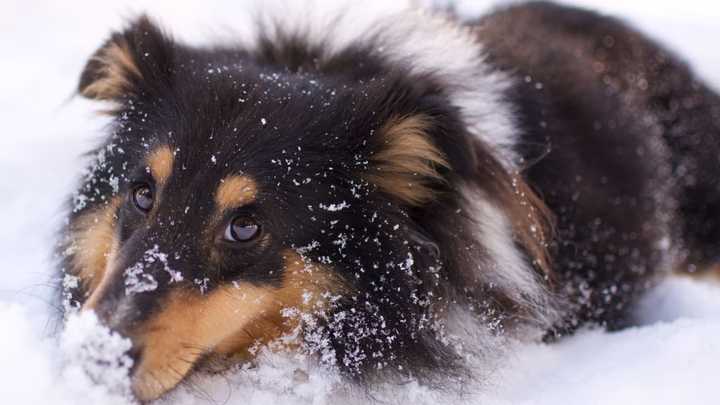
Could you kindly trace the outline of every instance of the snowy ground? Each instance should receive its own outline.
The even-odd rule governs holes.
[[[245,1],[190,2],[129,0],[106,2],[87,0],[70,2],[3,0],[0,18],[0,196],[0,261],[0,395],[3,403],[30,404],[126,403],[120,398],[92,384],[78,368],[63,366],[64,359],[77,343],[78,333],[87,329],[83,323],[75,324],[61,342],[48,337],[51,316],[49,251],[60,216],[60,203],[70,190],[83,161],[78,157],[97,141],[105,119],[93,115],[94,105],[72,96],[80,68],[111,28],[120,27],[123,18],[143,9],[156,16],[179,37],[196,43],[242,31],[249,20]],[[637,312],[642,325],[614,334],[588,330],[554,345],[518,344],[495,367],[486,384],[465,388],[466,394],[460,399],[411,384],[383,389],[375,398],[390,403],[416,403],[459,402],[493,404],[625,403],[630,404],[718,404],[717,377],[720,373],[720,287],[684,279],[668,281],[650,294]],[[227,376],[200,380],[173,398],[174,403],[284,404],[365,403],[367,399],[341,389],[336,376],[298,360],[268,355],[261,367]],[[682,2],[601,0],[581,0],[576,3],[604,10],[627,18],[690,59],[700,74],[720,89],[720,52],[715,52],[715,38],[720,37],[720,5],[692,0]],[[362,4],[369,14],[401,7],[399,2],[377,1]],[[464,0],[459,9],[466,14],[479,13],[492,2]]]

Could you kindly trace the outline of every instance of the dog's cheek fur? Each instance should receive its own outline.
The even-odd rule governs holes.
[[[178,288],[171,292],[162,308],[134,333],[135,344],[143,350],[141,360],[133,379],[133,389],[140,399],[147,400],[156,398],[179,383],[200,360],[216,362],[229,357],[235,360],[246,359],[251,345],[265,344],[284,336],[297,335],[293,332],[300,326],[300,320],[287,312],[293,310],[305,314],[310,314],[328,305],[327,297],[340,294],[344,286],[328,269],[308,262],[292,251],[287,249],[284,253],[284,273],[282,284],[278,287],[240,282],[220,286],[205,296],[194,289]],[[286,344],[295,347],[299,342],[290,340]]]
[[[546,328],[555,318],[554,304],[547,294],[547,283],[552,277],[547,249],[552,236],[552,215],[530,187],[525,183],[520,174],[509,171],[495,157],[492,150],[479,139],[474,139],[469,146],[474,155],[468,156],[453,154],[453,163],[462,167],[474,165],[474,170],[454,172],[447,161],[446,154],[435,144],[441,137],[439,127],[451,128],[452,116],[438,116],[431,118],[423,113],[401,117],[391,117],[376,136],[377,150],[370,156],[371,167],[362,175],[382,192],[409,209],[416,222],[409,228],[420,227],[416,234],[430,234],[427,242],[440,247],[446,256],[444,266],[448,279],[454,279],[458,290],[483,291],[475,294],[474,301],[493,301],[510,303],[511,311],[506,310],[509,318],[530,317]],[[462,212],[466,212],[465,220],[458,221],[450,233],[443,229],[449,221]],[[476,246],[470,250],[486,252],[470,254],[474,257],[468,264],[463,258],[469,255],[456,248],[467,245]],[[478,270],[474,263],[485,263],[494,270]],[[488,294],[486,288],[494,284],[496,292]],[[435,224],[434,218],[440,218],[443,223]]]
[[[69,228],[69,268],[65,270],[70,275],[79,278],[84,297],[78,297],[83,300],[95,291],[104,278],[108,263],[112,261],[113,252],[117,251],[118,247],[117,234],[117,211],[121,201],[119,197],[115,197],[108,203],[92,209],[74,219]]]

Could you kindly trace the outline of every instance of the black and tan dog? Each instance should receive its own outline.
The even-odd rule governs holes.
[[[472,23],[423,12],[407,12],[378,20],[352,36],[333,34],[352,21],[336,22],[326,35],[314,35],[311,23],[298,29],[284,22],[261,30],[256,42],[236,46],[194,47],[176,42],[144,16],[110,38],[87,63],[78,88],[84,97],[109,102],[114,123],[74,198],[62,247],[66,307],[94,310],[105,324],[133,340],[132,390],[141,401],[160,397],[197,369],[251,360],[258,344],[313,353],[355,381],[368,384],[380,376],[407,375],[434,379],[463,370],[463,341],[456,328],[479,328],[491,335],[538,331],[550,339],[588,322],[616,328],[628,323],[628,307],[660,275],[675,267],[701,268],[718,260],[720,229],[720,98],[699,81],[673,55],[615,19],[543,2],[504,8]]]

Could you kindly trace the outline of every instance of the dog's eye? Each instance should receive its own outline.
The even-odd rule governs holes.
[[[141,184],[132,189],[132,198],[133,202],[138,209],[144,212],[148,212],[152,209],[154,202],[154,195],[152,189],[149,185],[145,184]]]
[[[234,218],[228,225],[224,234],[224,240],[231,242],[248,242],[256,238],[260,233],[260,226],[244,218]]]

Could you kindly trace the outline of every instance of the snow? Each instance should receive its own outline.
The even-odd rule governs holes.
[[[124,272],[125,293],[129,296],[138,293],[153,291],[158,288],[158,281],[151,275],[144,272],[146,264],[150,265],[157,261],[163,264],[163,270],[170,275],[169,283],[184,281],[181,273],[170,268],[168,264],[168,255],[159,251],[159,245],[154,245],[152,249],[145,251],[141,260],[129,267]]]
[[[4,403],[70,405],[80,403],[103,404],[118,404],[129,403],[123,391],[130,387],[123,375],[130,365],[129,359],[121,354],[129,347],[129,342],[99,326],[94,315],[88,314],[71,319],[65,331],[58,341],[42,337],[44,333],[33,325],[31,320],[39,316],[21,304],[2,302],[0,306],[0,318],[5,326],[0,341],[2,345],[0,352],[0,392]],[[99,367],[102,362],[113,365],[117,367]],[[107,384],[97,384],[93,381],[100,381]]]
[[[494,371],[485,381],[474,387],[464,387],[463,395],[436,391],[411,381],[404,385],[381,387],[373,395],[376,399],[399,404],[412,401],[418,405],[442,403],[485,404],[654,404],[710,404],[717,394],[715,384],[720,347],[720,286],[679,278],[663,283],[644,300],[639,311],[640,326],[613,333],[596,330],[585,330],[557,344],[511,343],[505,355],[481,365]],[[5,326],[0,337],[0,394],[15,404],[130,404],[123,391],[128,386],[122,374],[131,364],[123,353],[130,343],[96,324],[97,320],[90,314],[72,318],[59,343],[47,337],[34,321],[37,316],[21,303],[0,303],[0,318]],[[198,376],[160,404],[207,404],[221,402],[229,405],[254,404],[353,404],[368,403],[363,393],[348,387],[333,371],[319,366],[303,355],[281,355],[260,350],[260,367],[242,369],[222,377]],[[117,368],[99,367],[96,363],[117,364]],[[105,381],[108,385],[97,385],[92,381]]]
[[[132,359],[126,354],[132,347],[131,341],[103,326],[93,312],[85,312],[70,316],[60,337],[60,350],[64,360],[62,368],[62,377],[77,384],[84,389],[98,390],[102,394],[97,400],[104,401],[109,397],[128,398],[130,394],[130,379],[128,374],[133,364]]]
[[[343,201],[339,203],[332,203],[328,205],[324,204],[320,204],[319,207],[322,209],[333,212],[340,211],[344,209],[348,208],[351,206],[345,201]]]
[[[199,44],[245,32],[251,15],[246,8],[248,1],[216,1],[206,2],[119,0],[108,2],[81,0],[70,2],[5,0],[0,18],[0,90],[0,122],[4,123],[0,143],[0,252],[4,264],[0,284],[0,394],[6,404],[127,404],[121,376],[130,365],[123,353],[128,342],[97,325],[92,316],[85,315],[72,318],[63,334],[53,337],[56,302],[52,295],[50,251],[62,216],[61,204],[70,195],[84,164],[82,153],[98,143],[107,118],[94,114],[98,107],[73,95],[79,73],[87,58],[113,28],[121,26],[124,18],[145,9],[180,38]],[[372,397],[388,403],[574,404],[582,403],[693,404],[716,403],[720,355],[720,284],[678,278],[662,283],[647,296],[637,310],[638,326],[614,333],[587,329],[556,344],[509,342],[507,353],[477,365],[486,379],[464,388],[461,395],[437,391],[411,381],[399,386],[379,387]],[[198,376],[164,403],[296,404],[367,403],[367,396],[343,383],[335,373],[300,355],[279,355],[260,350],[261,366],[240,370],[224,376]],[[720,89],[720,56],[710,41],[720,35],[720,4],[695,0],[681,2],[609,0],[601,4],[590,0],[565,1],[597,8],[628,19],[691,60],[698,73]],[[400,2],[376,0],[362,4],[368,15],[401,6]],[[490,1],[460,1],[459,10],[469,16],[486,9]],[[165,262],[166,254],[152,250],[146,259]],[[316,0],[324,6],[337,8],[336,2]],[[325,209],[344,209],[341,202]],[[118,367],[95,367],[99,364],[114,364]],[[205,280],[195,280],[201,289]]]
[[[643,301],[639,315],[642,326],[613,333],[586,330],[556,345],[522,345],[514,352],[501,388],[495,395],[512,404],[611,404],[703,404],[716,403],[717,393],[713,382],[718,376],[717,363],[720,358],[720,341],[715,338],[720,332],[720,311],[718,295],[720,288],[685,279],[678,279],[661,285]]]

